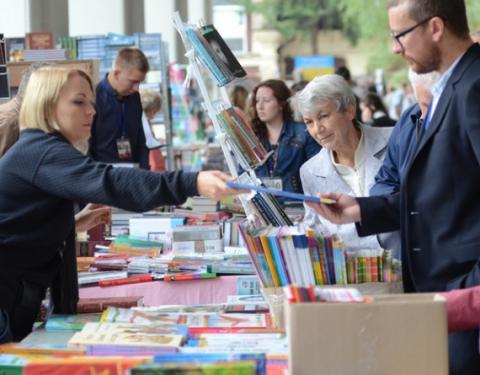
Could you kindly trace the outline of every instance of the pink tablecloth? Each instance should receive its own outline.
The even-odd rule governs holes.
[[[236,288],[238,276],[224,276],[214,279],[209,279],[189,281],[164,282],[160,281],[109,287],[96,287],[80,288],[80,298],[118,297],[121,296],[143,296],[143,301],[145,306],[154,306],[161,305],[223,303],[227,301],[227,296],[236,294]]]

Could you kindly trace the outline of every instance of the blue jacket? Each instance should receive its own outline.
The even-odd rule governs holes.
[[[149,151],[147,147],[142,124],[142,109],[139,92],[135,93],[120,99],[115,91],[108,82],[107,76],[96,86],[96,113],[91,131],[90,146],[89,152],[93,159],[108,163],[130,162],[139,164],[140,168],[149,169]],[[118,156],[117,141],[123,136],[130,140],[132,155],[131,160],[120,160]]]
[[[276,161],[275,160],[275,155],[271,155],[265,164],[255,169],[257,177],[282,178],[283,190],[286,191],[302,193],[303,191],[301,184],[300,175],[299,171],[302,164],[315,155],[320,151],[321,147],[308,133],[303,123],[296,123],[292,121],[285,122],[279,138]],[[267,139],[260,139],[260,140],[268,152],[272,149]]]
[[[402,174],[406,167],[409,159],[416,147],[416,141],[417,123],[421,114],[419,106],[416,104],[404,111],[393,130],[389,142],[387,152],[382,166],[375,177],[375,184],[370,190],[370,195],[376,195],[391,194],[400,190],[400,181]]]

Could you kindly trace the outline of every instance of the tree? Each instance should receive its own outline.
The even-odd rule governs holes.
[[[342,18],[335,0],[265,0],[261,1],[249,0],[238,0],[235,2],[245,6],[248,12],[261,14],[269,28],[276,30],[281,34],[285,41],[292,41],[298,38],[303,39],[309,38],[312,54],[318,54],[317,37],[318,30],[342,29]]]
[[[355,0],[338,0],[338,5],[341,12],[344,24],[352,24],[358,34],[356,36],[359,41],[366,42],[370,56],[368,65],[369,69],[382,68],[388,72],[394,73],[406,67],[405,63],[397,56],[391,53],[392,42],[389,33],[387,6],[387,0],[372,0],[368,1],[368,6],[365,6],[366,2]],[[472,31],[480,29],[480,2],[477,0],[466,0],[467,15],[469,19],[469,23]]]
[[[247,12],[262,14],[269,28],[276,30],[282,35],[283,41],[277,50],[279,62],[282,61],[282,50],[289,44],[298,39],[309,39],[312,54],[318,54],[317,34],[323,30],[340,30],[343,34],[353,45],[360,43],[369,57],[368,70],[381,68],[388,72],[394,73],[407,67],[401,58],[391,52],[392,42],[389,31],[387,11],[387,0],[369,0],[365,1],[353,0],[233,0],[238,4],[245,5]],[[466,0],[467,13],[472,31],[480,29],[480,0]]]
[[[282,41],[277,49],[277,58],[278,66],[282,66],[284,48],[296,40],[304,40],[308,39],[310,46],[310,52],[313,56],[318,54],[318,32],[322,30],[343,29],[342,17],[335,0],[233,0],[238,4],[245,6],[247,12],[252,13],[256,13],[262,15],[268,28],[278,31],[282,37]],[[354,33],[351,33],[353,39]]]

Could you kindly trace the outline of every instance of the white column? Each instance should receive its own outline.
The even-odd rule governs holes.
[[[211,0],[188,0],[188,18],[189,22],[196,24],[199,20],[203,20],[204,24],[211,24],[213,17],[213,6]]]
[[[169,49],[169,57],[170,61],[181,62],[185,62],[183,45],[177,31],[176,30],[173,25],[173,14],[175,11],[179,11],[183,20],[186,21],[187,17],[187,11],[184,0],[144,0],[145,24],[145,33],[162,33],[162,39],[168,43]]]
[[[53,33],[54,37],[54,44],[58,36],[68,36],[69,33],[68,28],[68,3],[63,0],[29,0],[29,10],[30,18],[29,22],[30,26],[30,31],[35,32],[44,32],[48,31]]]
[[[23,37],[25,33],[30,31],[29,20],[29,0],[0,0],[0,33],[3,33],[5,37]]]
[[[69,35],[74,36],[100,34],[106,34],[110,32],[114,33],[125,34],[125,9],[123,0],[68,0],[69,7],[68,11],[69,25]]]

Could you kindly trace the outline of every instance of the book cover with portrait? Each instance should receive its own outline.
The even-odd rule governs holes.
[[[218,32],[213,25],[206,25],[201,28],[202,35],[208,43],[214,54],[213,58],[218,62],[222,64],[230,71],[233,76],[238,78],[245,77],[247,73],[242,67],[224,40]]]

